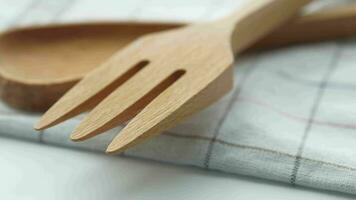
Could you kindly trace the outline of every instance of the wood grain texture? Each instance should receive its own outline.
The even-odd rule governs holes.
[[[44,114],[40,121],[35,125],[35,129],[43,129],[59,123],[71,117],[83,108],[95,101],[100,93],[105,90],[105,95],[100,95],[100,102],[91,111],[73,132],[71,138],[76,141],[87,139],[114,127],[128,119],[124,116],[134,117],[113,140],[107,149],[107,153],[117,153],[156,135],[173,126],[192,114],[217,101],[231,89],[233,84],[232,66],[234,58],[234,53],[239,53],[282,24],[292,17],[305,5],[311,0],[254,0],[243,9],[234,12],[231,16],[213,22],[197,24],[156,33],[152,33],[139,38],[115,54],[102,65],[91,72],[70,90]],[[116,85],[116,89],[110,86],[118,80],[125,80]],[[133,69],[133,73],[129,73],[131,77],[126,78],[128,73]]]
[[[356,35],[356,3],[347,5],[325,9],[320,11],[302,16],[290,23],[285,24],[285,25],[268,36],[253,47],[254,48],[267,48],[276,47],[288,45],[293,44],[297,44],[309,42],[316,42],[345,37]]]
[[[98,66],[105,60],[109,58],[113,53],[122,48],[140,36],[149,33],[170,29],[179,26],[174,24],[126,23],[103,23],[99,24],[78,24],[23,28],[11,30],[0,35],[0,80],[1,98],[14,107],[29,111],[45,111],[67,91],[85,75],[90,71]]]
[[[97,23],[41,26],[16,29],[5,32],[0,37],[0,97],[10,105],[16,108],[29,111],[41,112],[45,111],[58,100],[61,96],[90,71],[98,66],[111,56],[115,51],[119,50],[137,38],[145,34],[180,27],[185,25],[176,23],[169,24],[163,23],[121,23]],[[272,48],[299,43],[312,42],[348,36],[356,34],[356,4],[327,9],[301,16],[281,27],[256,43],[250,50]],[[83,112],[81,108],[78,113]]]

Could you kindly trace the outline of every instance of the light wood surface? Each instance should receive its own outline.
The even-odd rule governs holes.
[[[115,52],[142,35],[153,32],[165,30],[179,26],[172,24],[151,24],[147,23],[143,24],[127,23],[103,23],[99,24],[78,24],[23,28],[11,30],[2,34],[0,38],[0,80],[1,98],[11,105],[17,108],[30,111],[45,111],[79,80],[90,71],[98,66]]]
[[[161,32],[149,34],[139,38],[125,48],[118,52],[102,65],[91,72],[49,109],[35,126],[36,129],[43,129],[59,123],[97,104],[93,109],[73,132],[71,138],[76,141],[87,139],[114,127],[133,117],[123,130],[115,137],[107,149],[107,153],[117,153],[160,133],[176,124],[188,116],[204,108],[219,99],[231,89],[233,84],[232,66],[235,53],[239,53],[295,15],[304,6],[311,0],[256,0],[244,8],[237,11],[230,16],[214,22],[193,25]]]
[[[291,44],[321,41],[356,35],[356,3],[352,3],[352,4],[329,8],[313,13],[303,15],[293,22],[288,23],[281,28],[271,34],[267,37],[256,44],[255,48],[266,48],[282,46]]]
[[[116,51],[122,48],[140,36],[148,33],[176,28],[185,25],[176,23],[157,23],[120,22],[116,23],[97,23],[62,25],[54,25],[39,27],[29,27],[7,31],[0,36],[0,78],[1,98],[10,105],[23,110],[40,112],[45,111],[67,91],[91,70],[98,66],[107,59]],[[356,34],[356,4],[327,9],[301,16],[276,30],[260,41],[249,50],[264,48],[263,49],[299,43],[311,42],[348,36]]]

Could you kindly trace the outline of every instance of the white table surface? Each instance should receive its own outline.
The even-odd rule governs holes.
[[[7,200],[14,199],[39,200],[44,199],[48,200],[57,199],[78,200],[83,199],[87,200],[96,199],[108,200],[113,199],[152,199],[156,200],[163,199],[202,199],[206,200],[215,199],[282,199],[286,200],[309,199],[337,200],[342,199],[354,199],[354,197],[337,193],[333,193],[288,186],[283,184],[216,172],[207,171],[195,168],[175,166],[149,161],[129,158],[118,158],[95,153],[79,151],[44,145],[10,139],[0,137],[0,199]]]

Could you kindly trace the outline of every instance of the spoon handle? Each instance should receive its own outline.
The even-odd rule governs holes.
[[[264,48],[268,48],[288,45],[298,43],[314,42],[340,38],[341,37],[347,37],[352,36],[356,34],[356,3],[352,3],[341,6],[329,8],[309,14],[303,14],[291,23],[286,24],[263,39],[257,43],[254,47],[259,49]]]
[[[231,15],[227,17],[217,21],[217,23],[221,23],[223,27],[227,26],[230,31],[231,35],[232,49],[234,53],[238,53],[254,43],[264,35],[272,31],[294,16],[303,8],[303,6],[312,1],[310,0],[253,0],[243,9],[239,9]]]

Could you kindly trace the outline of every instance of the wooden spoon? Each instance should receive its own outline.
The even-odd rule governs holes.
[[[102,23],[98,24],[78,24],[23,28],[8,31],[1,35],[0,40],[0,78],[1,98],[10,105],[24,110],[33,111],[45,111],[69,89],[85,75],[111,56],[115,52],[142,35],[149,33],[170,29],[178,26],[178,24],[128,23]]]
[[[185,25],[176,23],[156,23],[118,22],[116,23],[100,23],[56,25],[23,28],[10,30],[0,35],[0,94],[2,99],[13,107],[29,111],[45,111],[69,89],[85,75],[108,58],[115,52],[142,35],[174,28]],[[296,43],[310,42],[352,35],[356,33],[356,4],[318,11],[311,14],[301,16],[296,20],[280,28],[256,44],[253,49],[258,48],[267,48]]]

